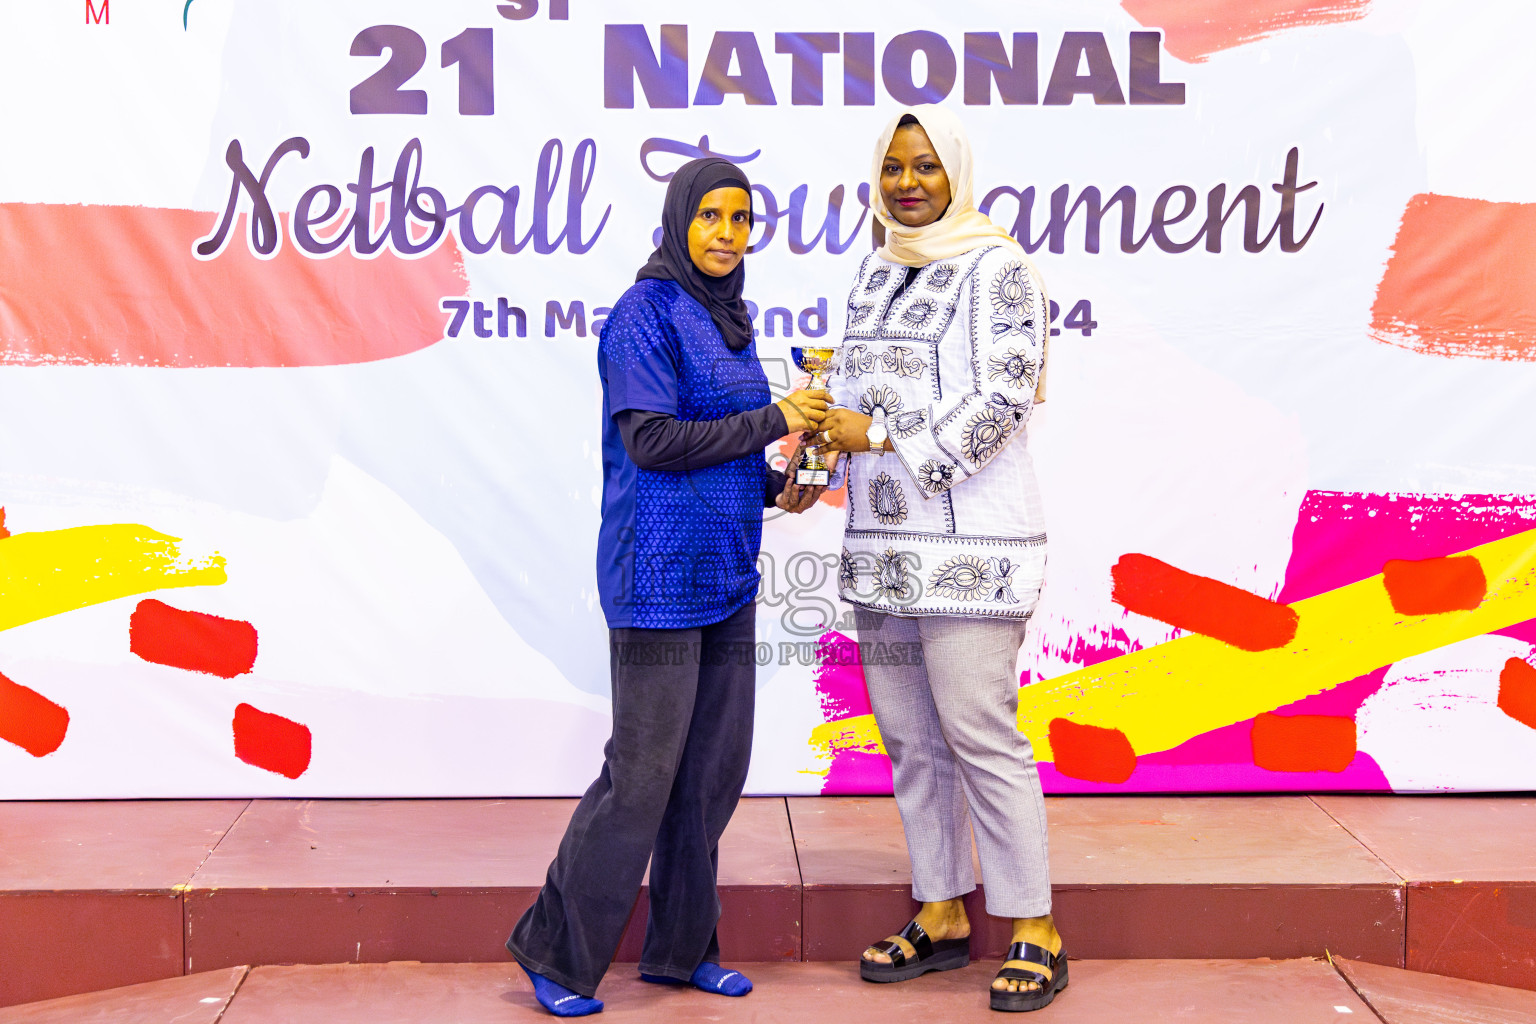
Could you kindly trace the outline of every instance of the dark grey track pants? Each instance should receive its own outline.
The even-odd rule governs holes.
[[[739,800],[747,774],[752,738],[755,685],[755,605],[750,603],[721,622],[689,630],[617,629],[609,631],[614,723],[602,770],[576,807],[537,900],[516,925],[506,947],[523,965],[585,996],[593,996],[616,951],[650,861],[650,912],[640,966],[642,972],[687,980],[702,961],[719,962],[716,927],[720,908],[716,887],[719,841]]]

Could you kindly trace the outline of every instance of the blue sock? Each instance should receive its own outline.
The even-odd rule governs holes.
[[[583,1016],[601,1012],[604,1008],[602,1001],[582,996],[550,979],[519,964],[532,982],[537,1000],[547,1010],[554,1015],[561,1017]]]
[[[737,971],[724,969],[718,964],[704,962],[694,971],[689,982],[702,991],[736,997],[743,996],[752,991],[754,985],[746,976]],[[686,983],[670,977],[646,974],[642,972],[640,977],[649,983],[679,985]]]

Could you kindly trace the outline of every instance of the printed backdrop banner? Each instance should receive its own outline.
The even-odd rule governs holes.
[[[530,0],[61,0],[0,6],[0,131],[0,646],[0,798],[576,794],[593,778],[609,728],[607,647],[593,567],[601,485],[596,331],[653,246],[666,179],[686,159],[708,153],[739,161],[752,179],[757,222],[747,275],[762,361],[777,395],[796,385],[790,346],[840,344],[850,283],[871,239],[866,175],[878,129],[903,104],[941,101],[962,117],[975,143],[980,205],[1030,250],[1054,298],[1049,397],[1028,426],[1050,524],[1048,583],[1020,659],[1021,717],[1051,791],[1536,789],[1536,128],[1532,6],[1375,0],[1163,0],[927,3]],[[762,559],[752,793],[888,793],[891,773],[865,695],[861,661],[908,654],[858,646],[835,583],[845,498],[834,492],[807,516],[769,516]]]

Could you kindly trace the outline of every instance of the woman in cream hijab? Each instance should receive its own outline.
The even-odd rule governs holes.
[[[840,595],[854,606],[859,642],[915,655],[864,666],[871,703],[893,766],[895,792],[912,861],[914,897],[923,905],[913,922],[865,951],[860,972],[869,981],[893,982],[968,964],[970,927],[961,898],[976,887],[970,850],[973,826],[990,915],[1013,919],[1013,944],[989,994],[994,1010],[1033,1010],[1047,1005],[1067,982],[1067,963],[1051,913],[1044,807],[1031,744],[1016,727],[1019,690],[1016,662],[1044,578],[1045,532],[1040,498],[1027,446],[1026,427],[1043,375],[1050,308],[1039,276],[1017,242],[974,207],[971,148],[955,115],[937,106],[918,106],[892,118],[875,146],[871,206],[886,233],[883,247],[865,258],[850,294],[845,339],[832,389],[836,402],[818,435],[827,451],[848,453],[848,518],[840,564]]]

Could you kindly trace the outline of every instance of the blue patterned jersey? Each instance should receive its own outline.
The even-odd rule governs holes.
[[[756,562],[760,546],[766,466],[761,453],[686,472],[641,470],[629,457],[612,416],[627,409],[668,414],[685,421],[714,420],[767,405],[772,400],[753,343],[739,353],[729,350],[706,310],[672,281],[642,280],[628,289],[605,321],[598,349],[598,366],[603,388],[603,489],[597,567],[601,603],[610,628],[688,628],[719,622],[754,599],[760,582]]]

